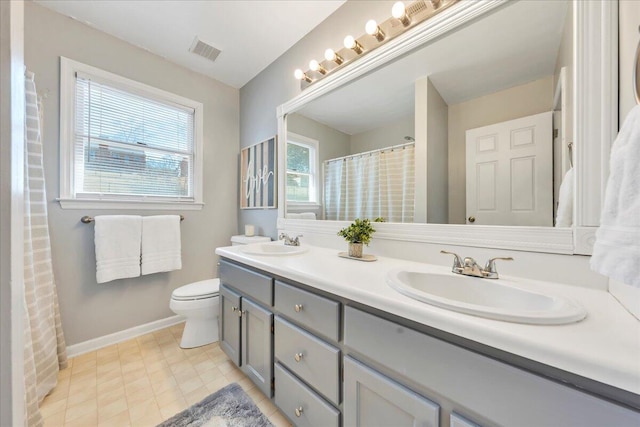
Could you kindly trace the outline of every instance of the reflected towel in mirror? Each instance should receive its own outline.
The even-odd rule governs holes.
[[[573,215],[574,173],[574,169],[570,168],[565,175],[559,189],[559,200],[555,223],[555,227],[571,227],[573,223]]]
[[[316,220],[316,214],[312,212],[304,212],[302,213],[287,213],[286,216],[287,219],[295,219],[312,220]]]

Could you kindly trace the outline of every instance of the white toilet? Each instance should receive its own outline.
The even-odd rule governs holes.
[[[173,312],[186,318],[186,323],[184,328],[180,345],[181,348],[192,348],[206,345],[219,340],[218,320],[219,306],[219,290],[220,280],[216,278],[196,282],[179,287],[173,291],[170,302],[170,308]],[[256,236],[249,237],[243,236],[232,236],[232,246],[260,242],[270,241],[270,237]]]
[[[173,291],[170,302],[170,307],[173,312],[179,315],[186,317],[186,323],[184,328],[180,345],[181,348],[193,348],[209,344],[219,340],[218,323],[219,301],[219,279],[215,278],[196,282],[178,288]]]

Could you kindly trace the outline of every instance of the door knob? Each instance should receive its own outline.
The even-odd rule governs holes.
[[[301,416],[303,412],[303,407],[301,406],[295,409],[295,413],[296,417],[301,417]]]
[[[476,219],[474,216],[470,216],[469,215],[468,220],[470,223],[474,223]]]
[[[294,356],[294,358],[296,362],[300,362],[301,361],[303,357],[303,353],[296,353]]]
[[[301,304],[295,304],[294,307],[295,312],[299,312],[302,311],[303,307],[303,305]]]

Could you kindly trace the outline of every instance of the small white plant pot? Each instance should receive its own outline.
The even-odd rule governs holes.
[[[350,241],[349,246],[349,250],[348,252],[350,257],[361,258],[362,258],[363,254],[363,243],[351,243]]]

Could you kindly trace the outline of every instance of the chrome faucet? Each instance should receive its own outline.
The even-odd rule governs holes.
[[[304,236],[303,235],[299,235],[294,238],[289,237],[286,233],[281,233],[279,236],[279,240],[284,240],[284,245],[289,246],[300,246],[300,242],[299,238]]]
[[[501,260],[512,261],[513,257],[498,257],[488,260],[484,268],[482,268],[472,257],[466,257],[463,259],[455,253],[443,250],[441,250],[441,253],[453,255],[454,256],[454,260],[452,268],[452,272],[457,274],[490,279],[496,279],[500,278],[496,269],[495,260]]]

